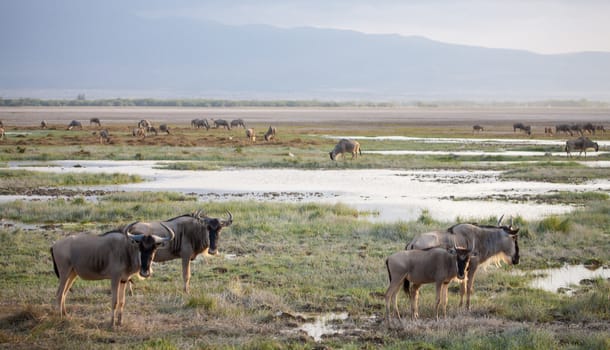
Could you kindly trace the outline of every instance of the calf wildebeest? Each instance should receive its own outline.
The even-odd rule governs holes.
[[[168,124],[162,124],[160,125],[159,126],[159,131],[167,133],[169,136],[170,132],[170,128],[166,125]]]
[[[472,127],[473,129],[473,133],[478,132],[484,131],[484,128],[480,125],[477,124]]]
[[[393,254],[386,259],[386,263],[390,284],[385,294],[386,314],[386,319],[389,323],[391,314],[390,305],[393,305],[395,314],[400,318],[397,303],[397,295],[402,285],[406,294],[410,296],[411,306],[411,315],[413,319],[418,319],[418,298],[421,285],[429,283],[435,283],[436,289],[436,319],[439,320],[439,309],[442,302],[443,310],[443,315],[446,319],[447,294],[449,283],[456,278],[463,280],[471,255],[471,250],[456,247],[451,249],[439,248],[433,248],[426,250],[404,250]]]
[[[265,141],[270,141],[274,139],[275,139],[277,130],[276,127],[270,126],[269,126],[268,130],[265,132],[264,137]]]
[[[558,134],[561,132],[565,134],[570,134],[568,135],[573,136],[572,130],[571,130],[569,125],[567,124],[559,124],[555,126],[555,133]]]
[[[599,149],[598,143],[590,140],[589,138],[582,136],[576,139],[566,141],[565,150],[568,157],[571,157],[571,152],[576,150],[579,151],[579,158],[583,151],[586,157],[587,150],[591,149],[597,152]]]
[[[89,123],[90,121],[90,125],[93,125],[94,124],[98,126],[99,127],[101,127],[101,123],[99,118],[93,117],[95,118],[90,118]]]
[[[335,145],[333,150],[329,154],[331,160],[336,160],[339,155],[343,155],[344,160],[345,158],[345,153],[350,153],[352,156],[351,160],[357,157],[359,153],[361,156],[360,143],[354,140],[342,139]]]
[[[108,143],[110,142],[109,133],[110,132],[106,129],[104,129],[99,132],[99,139],[101,144]]]
[[[255,134],[255,130],[252,128],[248,128],[250,129],[246,129],[246,136],[251,142],[255,142],[256,138]]]
[[[41,129],[46,129],[48,126],[48,124],[46,120],[42,120],[40,124]]]
[[[231,127],[238,127],[240,126],[244,128],[245,130],[246,126],[243,120],[244,119],[239,118],[240,119],[235,119],[230,122]]]
[[[175,239],[167,246],[159,250],[154,258],[155,262],[162,262],[175,259],[181,259],[184,285],[184,291],[189,294],[190,270],[190,261],[193,260],[207,249],[209,254],[214,255],[218,253],[218,243],[220,238],[220,234],[222,229],[231,225],[233,220],[232,214],[228,211],[228,220],[221,220],[217,218],[211,218],[205,215],[201,217],[201,210],[194,213],[182,215],[171,219],[160,222],[138,222],[128,226],[125,230],[134,230],[150,234],[163,235],[163,229],[160,224],[164,224],[172,228],[176,235]]]
[[[72,130],[74,128],[79,127],[77,128],[82,129],[82,125],[79,121],[73,120],[68,124],[67,130]]]
[[[137,273],[146,278],[151,275],[151,264],[158,247],[164,243],[172,240],[176,234],[170,227],[163,225],[164,229],[170,233],[168,237],[142,234],[132,229],[125,232],[117,230],[107,232],[101,235],[96,235],[83,233],[78,235],[66,237],[53,244],[50,250],[55,272],[60,281],[56,296],[61,316],[67,315],[65,304],[66,294],[75,280],[78,276],[85,280],[92,280],[111,279],[112,303],[111,326],[115,325],[121,325],[123,308],[125,303],[125,291],[128,280]]]
[[[191,127],[196,128],[200,128],[205,127],[207,131],[208,130],[210,129],[210,126],[207,119],[202,119],[196,118],[191,121]]]
[[[231,127],[227,121],[223,119],[215,119],[217,120],[212,119],[213,124],[214,122],[215,128],[223,127],[230,131]]]
[[[500,226],[502,218],[498,222],[497,226],[492,226],[462,223],[455,225],[444,231],[434,231],[422,234],[416,237],[404,248],[408,250],[415,249],[427,249],[435,247],[450,248],[456,244],[460,246],[473,247],[472,253],[473,253],[468,270],[467,279],[461,282],[460,299],[460,306],[463,305],[464,294],[466,294],[466,308],[470,310],[470,299],[473,289],[474,276],[479,265],[489,260],[499,262],[503,261],[510,264],[519,264],[519,249],[517,235],[519,229],[512,226],[512,219],[510,226]]]

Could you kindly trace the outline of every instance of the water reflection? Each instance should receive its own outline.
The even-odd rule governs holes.
[[[314,339],[314,341],[318,342],[322,340],[322,336],[327,335],[342,333],[343,332],[334,325],[333,321],[342,321],[348,319],[348,315],[347,311],[342,313],[331,313],[319,315],[312,316],[302,315],[307,319],[313,318],[313,321],[305,323],[298,328],[305,332]]]
[[[560,268],[537,270],[530,272],[533,274],[542,276],[533,280],[531,284],[532,287],[554,292],[563,291],[570,294],[570,287],[573,285],[578,285],[583,280],[599,278],[610,279],[610,268],[606,267],[586,267],[583,265],[566,265]]]

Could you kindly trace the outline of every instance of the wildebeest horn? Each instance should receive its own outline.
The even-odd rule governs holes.
[[[139,222],[140,221],[136,221],[123,227],[121,230],[124,234],[128,234],[126,233],[130,232],[131,228]]]
[[[171,240],[175,237],[175,233],[172,229],[162,222],[160,224],[169,232],[170,236],[168,237],[160,237],[156,235],[153,235],[154,240],[155,238],[155,243],[161,243],[166,242]]]
[[[227,209],[228,218],[229,219],[224,222],[223,221],[223,226],[228,226],[232,224],[233,218],[233,217],[230,211],[228,210]]]
[[[497,223],[498,228],[500,226],[504,216],[503,214],[499,219]]]

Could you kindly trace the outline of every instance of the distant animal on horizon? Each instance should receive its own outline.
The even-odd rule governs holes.
[[[514,123],[513,126],[513,130],[515,133],[517,129],[518,129],[524,132],[529,135],[531,135],[531,126],[529,125],[523,125],[525,124],[518,122],[520,123]]]
[[[231,127],[238,127],[240,126],[244,128],[245,130],[246,126],[243,120],[244,119],[239,118],[241,119],[235,119],[230,122]]]
[[[545,127],[544,130],[545,135],[553,136],[553,129],[550,127]]]
[[[99,136],[100,144],[108,143],[110,142],[109,131],[106,129],[104,129],[99,132]]]
[[[276,127],[270,126],[264,135],[265,142],[266,141],[270,141],[274,139],[275,139],[277,131]]]
[[[579,151],[579,158],[583,151],[586,159],[587,150],[593,150],[597,152],[599,149],[598,143],[593,141],[586,137],[582,136],[576,139],[566,141],[565,150],[568,157],[571,157],[571,151]]]
[[[169,135],[170,134],[170,130],[169,126],[166,125],[168,124],[163,124],[159,125],[159,131],[164,132]]]
[[[74,128],[78,128],[82,130],[82,125],[79,121],[73,120],[68,124],[67,130],[72,130]]]
[[[93,125],[94,124],[98,126],[99,127],[101,127],[101,123],[99,118],[94,117],[89,120],[90,121],[90,125]]]
[[[0,140],[3,140],[5,136],[5,130],[1,125],[0,127]]]
[[[478,132],[484,131],[484,128],[481,126],[477,124],[472,127],[473,129],[473,133]]]
[[[42,120],[40,124],[41,129],[46,129],[48,126],[48,124],[46,120]]]
[[[570,125],[566,124],[559,124],[555,126],[555,133],[558,134],[561,132],[561,133],[568,134],[573,137],[573,133],[570,127]]]
[[[214,124],[216,129],[220,127],[223,127],[227,129],[227,130],[231,130],[231,126],[230,125],[226,120],[222,119],[215,119],[217,120],[212,119],[213,124]]]
[[[255,131],[253,128],[250,128],[246,130],[246,136],[251,142],[255,142],[256,138]]]
[[[208,130],[210,129],[210,126],[207,119],[202,119],[196,118],[191,121],[191,127],[196,128],[200,128],[205,127],[207,131]]]
[[[333,150],[329,152],[330,160],[336,160],[340,154],[342,155],[345,161],[345,154],[347,153],[352,155],[352,160],[360,155],[361,155],[361,150],[359,142],[354,140],[345,139],[341,139],[335,146]]]

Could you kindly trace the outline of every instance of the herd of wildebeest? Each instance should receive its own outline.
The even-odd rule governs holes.
[[[229,211],[227,219],[212,218],[198,211],[166,220],[150,222],[136,222],[100,235],[83,233],[64,238],[56,242],[50,249],[55,272],[60,280],[56,295],[61,317],[67,315],[65,304],[66,295],[77,276],[87,280],[111,279],[112,296],[111,326],[121,324],[126,288],[132,277],[137,274],[145,278],[151,276],[151,263],[181,258],[185,294],[189,292],[190,262],[202,253],[217,254],[221,230],[233,224],[233,216]],[[397,306],[397,295],[401,287],[411,299],[411,318],[418,318],[418,293],[422,284],[436,283],[436,319],[441,306],[446,317],[447,291],[449,282],[456,279],[460,282],[460,307],[466,297],[465,307],[469,310],[475,272],[479,266],[487,261],[501,261],[511,264],[519,264],[518,228],[511,223],[503,226],[501,217],[496,225],[484,225],[460,223],[446,229],[421,234],[406,245],[405,249],[389,256],[385,261],[390,282],[385,294],[386,320],[389,324],[394,314],[400,318]],[[566,141],[566,153],[576,150],[584,152],[588,149],[598,150],[598,145],[585,136],[605,131],[604,126],[588,124],[559,125],[555,126],[555,134],[563,133],[572,136],[577,133],[580,137]],[[231,128],[241,127],[246,130],[246,137],[254,142],[256,137],[253,128],[247,128],[242,118],[228,122],[222,119],[212,119],[212,124],[206,119],[192,119],[191,128]],[[329,153],[331,161],[342,155],[351,154],[353,159],[361,155],[360,144],[355,140],[341,139]],[[149,120],[141,120],[131,131],[134,137],[143,137],[160,132],[172,133],[166,123],[155,127]],[[515,133],[518,129],[531,135],[531,126],[516,122],[512,128]],[[271,125],[264,135],[266,142],[276,137],[276,128]],[[110,136],[107,129],[100,129],[99,134],[101,143],[107,142]],[[75,120],[68,124],[67,129],[82,128],[82,124]],[[89,121],[91,126],[103,127],[98,117]],[[485,128],[475,124],[472,132],[482,132]],[[4,125],[0,120],[0,137],[4,137]],[[47,121],[41,121],[41,128],[48,128]],[[547,134],[553,130],[544,129]]]

